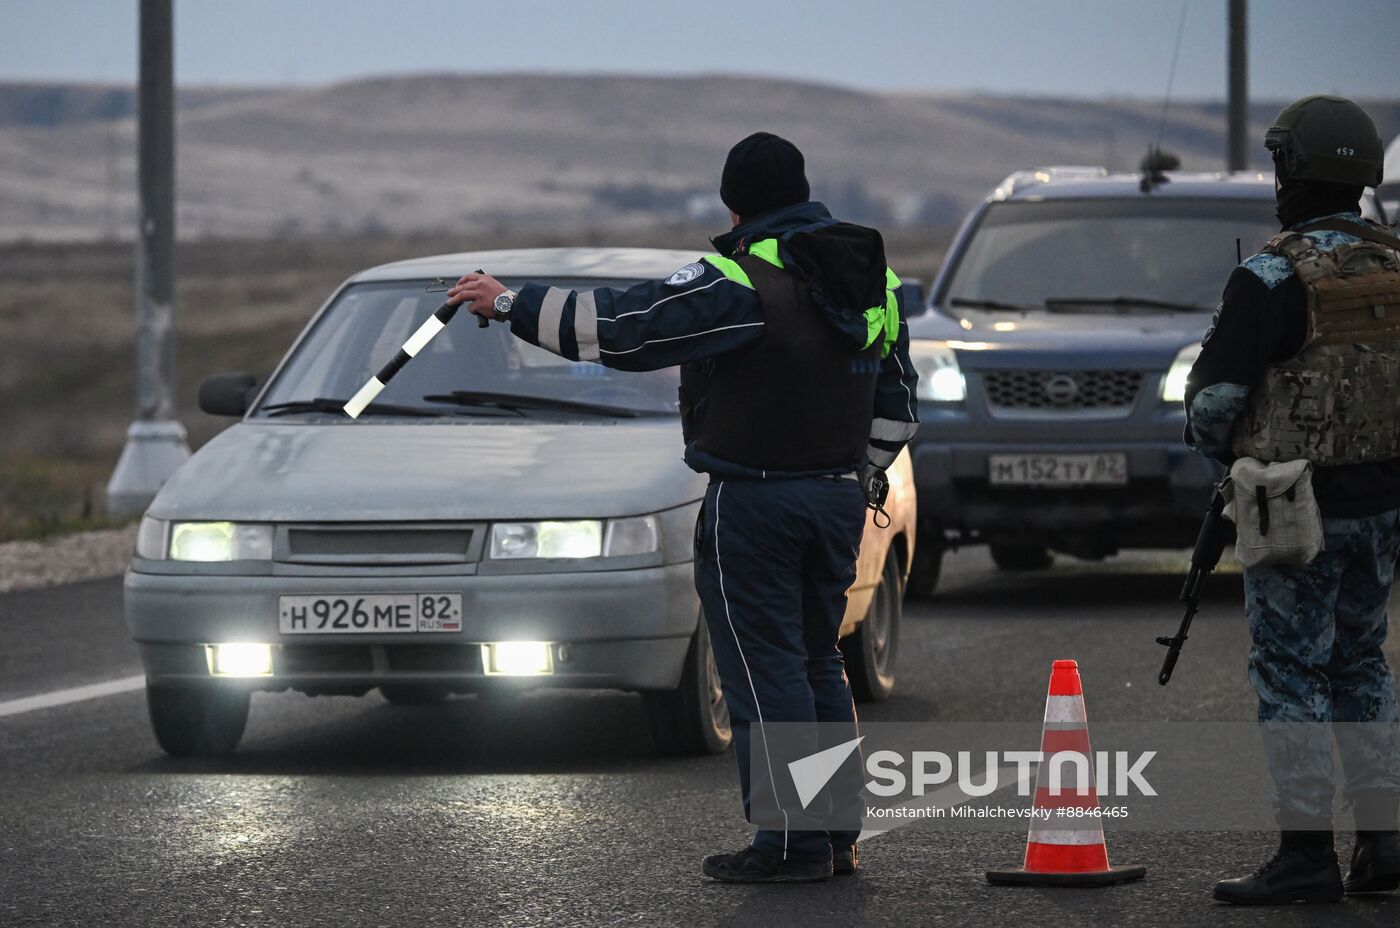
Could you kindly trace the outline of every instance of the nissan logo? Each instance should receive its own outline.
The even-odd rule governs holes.
[[[1045,380],[1043,386],[1046,395],[1051,402],[1061,405],[1069,403],[1078,395],[1079,387],[1076,381],[1072,376],[1065,374],[1057,374]]]

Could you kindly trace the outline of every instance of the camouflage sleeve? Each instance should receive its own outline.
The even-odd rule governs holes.
[[[1236,420],[1244,410],[1249,390],[1247,386],[1231,383],[1218,383],[1206,387],[1196,392],[1187,408],[1186,442],[1191,449],[1204,456],[1227,462],[1230,456],[1231,434]]]
[[[1185,443],[1199,454],[1229,462],[1233,425],[1244,410],[1251,385],[1259,383],[1270,363],[1290,357],[1301,347],[1302,333],[1299,327],[1305,327],[1305,296],[1295,280],[1266,273],[1271,267],[1260,259],[1273,256],[1255,256],[1236,269],[1230,278],[1208,331],[1203,335],[1201,351],[1188,376],[1185,395],[1186,416]]]

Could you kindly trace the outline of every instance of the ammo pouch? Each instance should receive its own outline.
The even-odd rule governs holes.
[[[1313,493],[1311,463],[1305,460],[1268,464],[1251,457],[1241,457],[1234,462],[1223,491],[1225,500],[1224,515],[1236,525],[1236,552],[1238,560],[1246,567],[1270,565],[1301,566],[1310,563],[1324,546],[1320,512]]]

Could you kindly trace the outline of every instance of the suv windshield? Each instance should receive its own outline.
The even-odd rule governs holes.
[[[1141,196],[1127,199],[1030,200],[990,204],[943,290],[942,306],[1014,311],[1079,309],[1118,312],[1138,310],[1210,309],[1218,302],[1225,282],[1236,263],[1236,238],[1245,256],[1255,253],[1277,230],[1272,200],[1218,199],[1153,199]]]
[[[385,414],[460,416],[485,415],[522,415],[597,416],[611,408],[633,414],[676,414],[678,375],[676,368],[647,373],[615,372],[595,363],[571,362],[513,337],[501,323],[482,330],[464,310],[391,380],[368,412],[380,410]],[[297,413],[338,414],[324,399],[346,401],[391,357],[443,300],[443,292],[427,292],[430,280],[362,283],[349,286],[324,313],[288,359],[253,414],[262,416]],[[537,282],[573,289],[631,285],[631,281],[542,279]],[[525,282],[504,280],[514,290]],[[529,401],[512,404],[512,396]],[[369,414],[356,421],[374,421]]]

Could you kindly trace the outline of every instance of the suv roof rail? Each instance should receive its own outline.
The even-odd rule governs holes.
[[[998,200],[1007,199],[1022,190],[1057,179],[1085,179],[1107,177],[1109,172],[1106,167],[1082,165],[1051,165],[1015,172],[1007,176],[993,191],[992,198]]]

